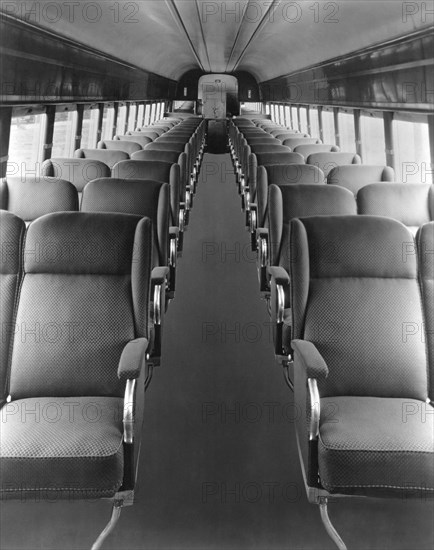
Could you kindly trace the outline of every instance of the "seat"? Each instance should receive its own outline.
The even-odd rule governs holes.
[[[149,349],[150,290],[152,247],[152,225],[149,219],[119,214],[87,214],[74,212],[49,214],[33,222],[28,228],[24,250],[23,274],[16,305],[16,333],[12,343],[9,363],[8,402],[2,406],[0,461],[2,499],[37,499],[58,500],[111,498],[114,504],[111,520],[92,548],[96,550],[113,528],[123,506],[133,504],[143,413],[144,388],[149,384],[152,370],[145,357]],[[21,411],[29,411],[23,422]]]
[[[79,149],[74,152],[74,158],[83,158],[97,160],[103,162],[111,169],[118,162],[122,160],[126,160],[130,158],[129,154],[123,151],[119,150],[92,149],[91,149]]]
[[[141,150],[145,145],[155,140],[158,136],[157,134],[151,135],[152,133],[147,134],[143,133],[136,133],[133,135],[117,135],[114,137],[114,141],[129,141],[137,143],[141,146]]]
[[[5,404],[8,393],[7,381],[8,377],[8,364],[10,349],[15,328],[15,321],[14,317],[15,307],[15,299],[20,285],[22,272],[23,244],[26,227],[24,221],[20,218],[11,213],[4,210],[0,210],[0,244],[2,252],[0,256],[0,316],[2,331],[2,345],[0,351],[0,408]]]
[[[326,178],[331,170],[336,166],[356,164],[361,164],[361,159],[359,155],[347,152],[326,152],[322,153],[314,153],[309,155],[306,160],[306,164],[311,164],[319,167],[324,173]]]
[[[307,136],[305,137],[309,137],[308,134],[300,134],[298,131],[294,130],[285,129],[279,128],[273,128],[275,129],[271,129],[269,133],[278,139],[284,139],[298,135],[302,137]]]
[[[434,220],[434,186],[430,184],[402,183],[396,183],[392,182],[384,183],[379,182],[367,185],[361,188],[357,195],[357,201],[359,214],[385,216],[393,218],[398,220],[409,228],[411,232],[415,235],[418,228],[428,222]]]
[[[393,182],[395,180],[395,176],[393,168],[388,166],[359,164],[351,164],[349,165],[337,166],[331,169],[327,177],[327,183],[343,186],[350,190],[351,190],[356,196],[361,187],[370,183],[385,181]]]
[[[183,152],[186,144],[181,141],[173,141],[165,142],[155,141],[145,146],[144,149],[146,151],[175,151],[179,153]]]
[[[164,182],[169,184],[170,192],[170,202],[171,218],[170,222],[171,226],[177,227],[179,232],[178,245],[178,250],[182,251],[182,238],[185,225],[185,190],[181,189],[181,174],[179,164],[157,161],[146,161],[128,160],[117,163],[112,170],[112,177],[119,179],[139,179],[159,181]]]
[[[296,219],[291,222],[291,250],[297,250],[297,260],[290,263],[294,357],[296,421],[297,440],[309,502],[319,504],[325,529],[340,549],[347,548],[328,519],[328,497],[357,496],[384,498],[428,498],[434,494],[434,419],[432,397],[432,336],[428,340],[422,303],[426,307],[426,295],[420,293],[417,259],[414,251],[403,260],[403,252],[413,240],[411,233],[399,221],[375,216],[332,216]]]
[[[105,140],[98,142],[97,147],[99,149],[117,150],[126,152],[129,155],[137,151],[142,150],[142,146],[137,142],[132,141],[128,140]]]
[[[121,137],[126,138],[129,136],[134,137],[138,136],[147,137],[151,139],[153,141],[157,138],[164,133],[162,130],[157,129],[151,130],[145,128],[141,129],[137,129],[136,131],[130,131],[124,136]]]
[[[303,155],[305,159],[311,154],[315,153],[324,152],[339,152],[340,148],[336,145],[328,144],[317,143],[315,144],[308,144],[295,146],[293,150]]]
[[[180,155],[180,153],[176,151],[158,150],[143,150],[132,154],[131,156],[131,160],[144,161],[158,161],[174,163],[178,162]]]
[[[256,145],[256,144],[251,146],[252,152],[256,154],[273,153],[288,153],[292,150],[287,146],[277,143],[276,145],[272,144],[271,145],[267,144],[260,144]],[[278,140],[275,141],[278,142]]]
[[[42,176],[47,176],[65,180],[70,182],[76,187],[80,198],[84,187],[91,180],[102,177],[110,177],[110,167],[105,163],[97,160],[80,158],[65,158],[55,157],[43,162],[41,169]]]
[[[64,211],[78,211],[78,193],[76,188],[70,182],[53,177],[45,177],[13,177],[1,180],[0,185],[0,207],[4,210],[8,210],[28,223],[45,214],[53,212]]]
[[[170,197],[169,184],[159,181],[134,179],[100,178],[91,182],[85,187],[82,198],[81,207],[81,212],[114,212],[138,215],[151,219],[154,227],[154,267],[169,267],[167,280],[168,290],[168,299],[173,299],[175,290],[176,256],[176,247],[169,242],[169,238],[176,243],[177,231],[170,231]]]
[[[302,145],[317,144],[321,144],[321,140],[317,139],[318,138],[305,137],[298,135],[296,136],[291,136],[284,139],[283,140],[283,145],[285,145],[291,148],[292,151],[295,147]]]
[[[267,221],[268,235],[268,267],[260,267],[267,264],[264,258],[260,257],[259,263],[262,286],[261,290],[266,298],[270,298],[270,310],[276,361],[283,363],[285,370],[285,377],[290,388],[293,383],[292,365],[289,357],[292,353],[291,344],[292,333],[291,302],[291,289],[289,276],[291,259],[296,260],[297,251],[290,251],[290,223],[292,219],[304,216],[356,215],[357,211],[355,199],[351,192],[341,187],[334,186],[330,192],[331,186],[314,184],[304,184],[277,186],[273,184],[269,187]],[[267,230],[258,229],[258,233],[261,238],[263,233],[267,236]],[[262,253],[264,246],[261,242],[258,250]]]

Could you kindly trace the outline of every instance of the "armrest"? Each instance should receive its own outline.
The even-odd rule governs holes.
[[[142,369],[145,365],[147,351],[149,342],[146,338],[138,338],[127,343],[122,352],[118,368],[118,376],[120,380],[134,379],[138,378]]]
[[[286,270],[282,267],[278,266],[269,266],[267,269],[267,273],[270,278],[274,280],[276,284],[280,285],[285,286],[289,285],[290,281],[289,275]]]
[[[250,202],[249,207],[249,216],[250,224],[249,222],[250,232],[251,232],[254,237],[258,228],[258,219],[257,215],[258,207],[256,203]]]
[[[177,251],[178,247],[179,232],[179,228],[172,225],[169,229],[169,264],[170,268],[176,268]]]
[[[303,368],[308,378],[321,379],[327,378],[329,371],[326,363],[320,353],[312,342],[303,340],[295,339],[291,343],[295,353],[295,361],[297,364],[297,368]]]
[[[167,266],[162,266],[160,267],[155,267],[152,269],[151,278],[151,283],[153,286],[157,285],[161,285],[165,283],[168,275],[169,273],[169,267]]]
[[[268,263],[268,243],[269,233],[267,228],[258,228],[256,231],[256,238],[258,245],[258,256],[259,266],[265,268]]]

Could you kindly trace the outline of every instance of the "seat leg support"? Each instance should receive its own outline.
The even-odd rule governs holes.
[[[100,550],[104,542],[109,535],[115,527],[119,519],[123,505],[123,500],[115,500],[113,504],[112,513],[109,521],[92,546],[90,550]]]
[[[329,536],[339,550],[348,550],[345,544],[334,527],[330,520],[327,507],[328,501],[327,497],[319,497],[319,505],[321,517],[322,521]]]

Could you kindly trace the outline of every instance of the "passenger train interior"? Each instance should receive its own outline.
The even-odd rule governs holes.
[[[1,316],[0,409],[0,549],[239,550],[426,550],[434,548],[434,137],[433,2],[389,0],[228,0],[44,1],[0,1],[1,52],[0,163]]]

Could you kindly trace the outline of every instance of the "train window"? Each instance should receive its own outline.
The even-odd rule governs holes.
[[[131,104],[130,106],[128,122],[128,131],[134,131],[136,126],[137,104]]]
[[[71,106],[58,106],[56,110],[53,137],[52,157],[72,157],[75,147],[75,141],[77,118],[76,104]]]
[[[333,109],[329,109],[325,108],[322,111],[322,115],[323,143],[330,144],[335,144],[335,129]]]
[[[279,105],[279,111],[280,123],[283,125],[285,125],[284,111],[284,107],[283,105]]]
[[[398,181],[409,183],[415,182],[426,183],[434,183],[432,170],[430,162],[429,125],[426,117],[408,117],[400,116],[394,119],[392,124],[393,132],[396,176]]]
[[[127,110],[127,106],[124,104],[119,104],[118,115],[116,125],[116,133],[120,135],[124,135],[125,133]]]
[[[8,175],[15,175],[31,173],[38,169],[38,164],[42,158],[44,137],[46,128],[46,115],[42,109],[32,108],[18,108],[13,111],[10,130],[9,152]]]
[[[320,136],[319,123],[319,115],[317,107],[310,107],[310,135],[315,138],[319,138]]]
[[[382,114],[378,113],[362,112],[360,119],[361,119],[361,134],[363,157],[363,162],[367,164],[372,164],[385,165],[386,163],[384,126]]]
[[[340,147],[342,151],[356,152],[354,117],[353,112],[347,111],[340,111],[338,115],[339,126],[340,142]]]
[[[105,104],[103,114],[102,135],[102,139],[106,140],[110,140],[113,138],[114,116],[114,112],[115,112],[113,104]]]
[[[299,130],[298,120],[297,107],[293,106],[291,106],[291,120],[292,128],[295,130]]]
[[[300,112],[300,120],[301,126],[300,128],[301,132],[306,133],[308,133],[307,114],[307,108],[305,107],[300,107],[299,114]]]
[[[83,117],[83,121],[81,139],[81,148],[96,148],[98,126],[99,116],[99,110],[97,105],[93,105],[91,106],[86,106],[84,110]]]
[[[141,128],[144,124],[144,108],[145,108],[144,104],[140,104],[139,106],[138,104],[137,117],[137,127]]]
[[[151,112],[150,119],[150,123],[153,123],[156,119],[156,105],[157,104],[153,103],[151,105]]]
[[[145,116],[144,125],[146,126],[150,124],[150,123],[151,105],[147,103],[145,107]]]
[[[270,115],[270,106],[271,105],[267,104],[265,106],[265,113],[266,115]]]
[[[286,123],[284,124],[288,127],[291,127],[291,114],[290,107],[286,105],[285,106],[285,119]]]

